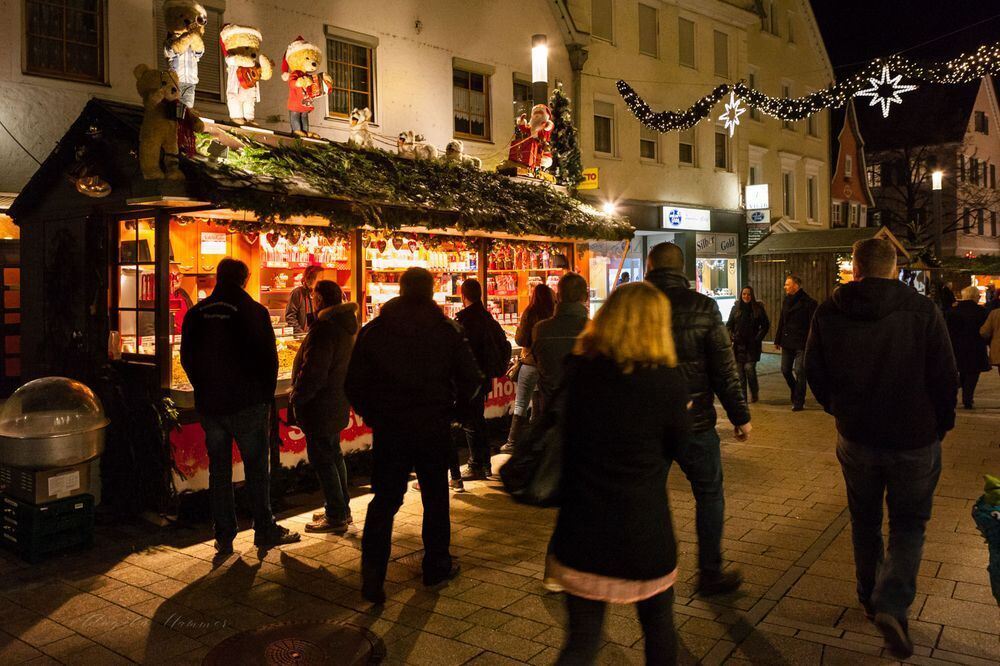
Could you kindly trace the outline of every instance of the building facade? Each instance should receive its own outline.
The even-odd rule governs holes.
[[[855,228],[868,226],[868,211],[875,205],[869,185],[863,138],[860,133],[853,99],[847,103],[843,125],[838,136],[838,151],[833,167],[833,176],[831,182],[831,228]]]

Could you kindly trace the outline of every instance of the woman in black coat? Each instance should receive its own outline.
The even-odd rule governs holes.
[[[578,340],[575,355],[568,358],[563,380],[564,458],[561,486],[561,505],[547,563],[547,579],[565,590],[569,622],[568,638],[558,664],[593,664],[601,639],[606,603],[636,603],[644,633],[647,664],[673,664],[676,660],[676,637],[672,620],[673,584],[676,578],[676,549],[666,488],[667,475],[674,447],[687,427],[688,394],[676,363],[669,302],[661,292],[644,282],[619,285]]]
[[[748,286],[743,288],[740,300],[731,310],[727,324],[733,343],[733,347],[744,397],[751,402],[758,402],[759,387],[755,364],[761,359],[762,343],[769,330],[770,323],[763,304],[756,300],[753,288]],[[748,383],[750,392],[748,397]]]
[[[979,332],[987,316],[985,309],[978,304],[979,294],[978,288],[972,284],[961,291],[961,298],[954,307],[944,313],[959,373],[963,406],[967,409],[973,408],[975,390],[981,373],[990,367],[986,343]]]

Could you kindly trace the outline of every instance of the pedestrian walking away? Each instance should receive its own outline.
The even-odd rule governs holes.
[[[681,248],[672,243],[661,243],[651,249],[647,258],[647,281],[664,293],[670,301],[672,312],[672,333],[676,347],[679,367],[692,401],[690,431],[684,435],[674,457],[689,481],[696,501],[696,524],[699,574],[695,589],[702,595],[722,594],[737,589],[742,583],[741,573],[733,567],[724,572],[721,546],[725,511],[720,440],[717,432],[714,399],[718,395],[738,439],[747,439],[751,430],[749,410],[741,388],[729,334],[722,322],[720,312],[714,300],[693,290],[683,272],[684,258]]]
[[[529,304],[520,317],[515,336],[515,341],[521,348],[520,362],[515,377],[516,389],[511,426],[506,444],[500,450],[504,453],[512,453],[526,424],[528,412],[538,381],[538,374],[535,357],[531,350],[533,341],[532,337],[535,324],[554,315],[555,305],[555,298],[551,289],[545,283],[539,283],[533,288]]]
[[[316,283],[312,294],[316,318],[294,359],[292,371],[292,389],[289,400],[294,417],[305,434],[309,462],[317,476],[324,495],[324,510],[313,515],[313,521],[306,526],[306,532],[345,532],[352,521],[346,465],[340,447],[340,432],[348,425],[350,408],[343,388],[349,361],[358,329],[358,305],[352,302],[343,303],[343,290],[336,282],[324,280]]]
[[[254,528],[254,544],[262,548],[299,541],[299,534],[277,525],[271,510],[269,490],[269,415],[277,384],[278,362],[275,336],[267,309],[254,301],[244,289],[251,272],[242,261],[226,258],[218,262],[216,284],[210,296],[195,305],[184,317],[180,353],[182,365],[193,386],[196,406],[205,432],[209,466],[209,494],[217,551],[221,556],[233,552],[233,541],[238,531],[232,480],[232,448],[234,439],[242,459]]]
[[[770,329],[770,323],[763,304],[756,300],[753,288],[748,286],[742,289],[740,301],[732,309],[726,325],[731,335],[736,362],[744,398],[750,402],[757,402],[759,397],[759,387],[755,365],[760,361],[763,341]]]
[[[401,506],[411,472],[415,470],[420,484],[423,509],[423,583],[431,587],[449,580],[459,573],[450,553],[450,532],[448,471],[452,447],[449,427],[459,411],[464,411],[482,389],[484,380],[469,344],[457,322],[448,319],[433,300],[434,278],[425,268],[410,268],[400,277],[400,296],[386,303],[376,318],[364,326],[359,334],[348,369],[345,388],[352,407],[373,429],[371,486],[374,496],[368,506],[362,540],[362,596],[373,603],[385,603],[384,584],[390,553],[394,517]]]
[[[780,314],[774,340],[775,348],[781,352],[781,371],[791,392],[791,401],[794,411],[801,411],[804,407],[807,384],[807,371],[804,365],[804,356],[808,333],[817,302],[802,289],[801,279],[795,275],[788,275],[784,283],[785,296]]]
[[[980,334],[985,340],[989,342],[989,365],[998,367],[998,371],[1000,371],[1000,308],[996,308],[989,312],[985,322],[980,329]]]
[[[564,589],[569,622],[566,642],[557,664],[595,664],[602,637],[602,627],[607,603],[635,603],[644,633],[646,664],[676,664],[677,640],[673,622],[673,585],[677,578],[677,551],[666,487],[670,461],[689,423],[687,389],[680,373],[670,327],[671,315],[669,300],[653,286],[640,282],[618,286],[577,341],[575,353],[567,360],[561,402],[564,408],[561,504],[547,560],[546,577]]]
[[[856,242],[853,248],[853,272],[855,281],[840,287],[817,309],[808,340],[806,364],[810,387],[822,407],[835,417],[838,435],[837,454],[844,476],[851,519],[858,599],[868,618],[875,622],[895,656],[906,659],[913,651],[906,618],[915,597],[926,523],[930,519],[934,491],[941,472],[941,441],[954,426],[959,375],[942,313],[933,301],[923,297],[896,280],[896,250],[888,240],[870,239]],[[889,552],[885,552],[882,535],[883,501],[889,508]]]
[[[551,401],[561,381],[564,361],[574,348],[577,336],[583,331],[588,319],[587,304],[589,300],[589,289],[585,279],[577,273],[568,272],[559,279],[557,286],[557,301],[554,317],[536,323],[532,333],[532,353],[535,359],[538,375],[539,406],[542,411]]]
[[[987,314],[983,307],[978,304],[979,290],[975,285],[969,285],[960,292],[961,299],[944,315],[951,341],[959,373],[962,402],[965,409],[973,409],[975,391],[981,373],[989,370],[988,346],[980,334],[980,330],[986,320]]]

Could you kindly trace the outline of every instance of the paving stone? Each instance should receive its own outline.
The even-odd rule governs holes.
[[[944,626],[937,647],[946,651],[990,659],[1000,660],[1000,637],[996,634],[991,634],[948,626]]]
[[[5,664],[14,664],[24,662],[44,655],[43,653],[34,647],[22,641],[15,639],[6,640],[0,640],[0,663]]]
[[[980,585],[964,582],[958,582],[955,587],[953,596],[957,599],[974,602],[986,605],[996,604],[990,587],[986,585]]]
[[[946,599],[939,597],[929,597],[920,613],[920,619],[930,622],[997,635],[1000,635],[1000,616],[997,612],[995,605],[991,606],[957,599]]]
[[[746,659],[756,664],[794,664],[811,665],[820,663],[824,646],[817,643],[805,641],[799,639],[761,631],[754,631],[739,645],[733,653],[733,657]]]
[[[72,663],[71,656],[79,652],[97,644],[92,641],[78,634],[72,633],[64,638],[42,645],[39,649],[46,654],[64,663]]]
[[[790,596],[846,607],[851,607],[858,604],[856,591],[853,586],[845,585],[843,581],[814,575],[806,574],[795,584],[789,593]]]
[[[506,633],[501,630],[493,630],[478,626],[473,626],[467,631],[459,635],[456,639],[487,651],[493,652],[522,661],[526,661],[540,652],[545,647],[536,642],[523,639]]]
[[[824,647],[822,661],[823,666],[888,666],[899,663],[893,659],[828,645]]]

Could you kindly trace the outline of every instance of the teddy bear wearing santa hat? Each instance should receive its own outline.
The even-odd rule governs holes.
[[[313,100],[328,94],[333,85],[332,77],[325,73],[317,73],[322,61],[320,49],[300,36],[286,48],[282,64],[282,79],[288,83],[289,92],[287,104],[292,132],[298,136],[320,138],[318,134],[309,131],[309,114],[314,108]]]

